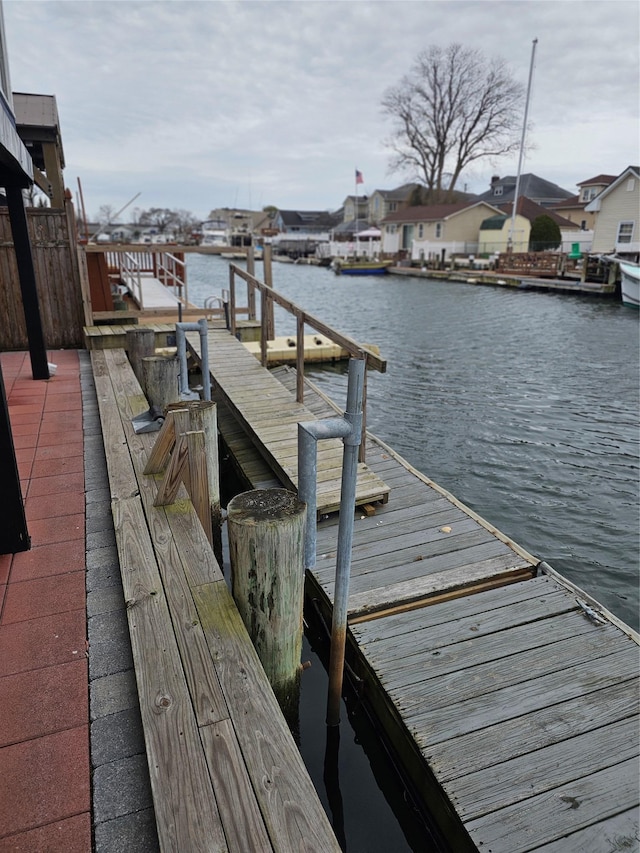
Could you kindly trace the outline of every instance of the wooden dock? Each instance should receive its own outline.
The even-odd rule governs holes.
[[[305,406],[296,402],[295,396],[270,374],[242,344],[225,329],[210,329],[208,336],[209,361],[217,390],[245,431],[253,437],[255,445],[286,487],[297,491],[298,474],[297,443],[298,423],[315,420],[316,416]],[[318,444],[318,477],[317,504],[319,514],[335,511],[339,506],[343,444],[339,439],[329,439]],[[389,486],[365,464],[359,463],[355,502],[359,505],[385,501],[389,492]],[[197,361],[200,357],[200,338],[198,334],[187,333],[187,344]]]
[[[378,505],[374,516],[356,513],[349,604],[349,661],[366,686],[365,693],[412,787],[432,811],[455,851],[594,853],[638,848],[639,767],[638,636],[589,597],[416,470],[381,441],[367,435],[368,466],[390,487],[388,503]],[[332,607],[338,518],[334,515],[318,522],[318,563],[307,579],[309,593],[328,615]],[[248,482],[256,488],[270,478],[266,457],[255,453],[256,432],[242,436],[251,412],[236,420],[233,405],[220,422]],[[325,397],[307,384],[305,406],[318,418],[335,414]],[[295,373],[285,367],[274,371],[289,388],[295,387]],[[210,360],[216,383],[219,362],[215,356]]]
[[[159,478],[142,473],[157,434],[134,434],[131,418],[149,408],[123,350],[111,349],[91,353],[106,454],[113,514],[160,846],[163,853],[278,853],[339,851],[338,844],[200,524],[184,489],[172,506],[154,507]]]
[[[174,294],[172,290],[151,274],[145,273],[138,275],[129,275],[125,273],[121,275],[123,283],[140,308],[152,310],[175,310],[180,303],[180,299]]]

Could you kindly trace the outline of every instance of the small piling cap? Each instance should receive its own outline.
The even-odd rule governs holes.
[[[244,492],[234,497],[228,504],[228,516],[234,521],[253,521],[257,522],[280,519],[289,516],[297,515],[305,510],[306,504],[300,501],[296,493],[283,489],[263,489]]]

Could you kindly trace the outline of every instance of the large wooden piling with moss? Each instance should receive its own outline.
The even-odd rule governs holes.
[[[245,492],[235,497],[228,504],[228,526],[233,596],[281,707],[288,712],[297,701],[303,626],[304,568],[304,536],[306,505],[293,493],[283,488]]]

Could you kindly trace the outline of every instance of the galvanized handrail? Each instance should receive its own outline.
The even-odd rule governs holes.
[[[364,378],[366,372],[364,359],[351,358],[349,364],[347,399],[344,416],[319,420],[298,424],[298,496],[307,506],[307,519],[305,535],[305,568],[313,568],[316,563],[317,465],[317,441],[328,438],[342,438],[344,444],[333,608],[329,673],[329,690],[327,706],[327,725],[337,726],[340,718],[340,700],[343,678],[348,610],[348,602],[357,478],[358,448],[361,442],[362,430]]]
[[[348,352],[352,358],[364,360],[365,366],[363,385],[362,440],[360,444],[359,457],[361,462],[365,462],[366,452],[365,434],[366,427],[367,367],[386,373],[387,362],[377,354],[305,311],[289,299],[235,264],[229,264],[229,328],[232,334],[236,336],[236,288],[235,279],[237,275],[247,283],[248,291],[249,319],[256,320],[255,303],[255,291],[260,292],[261,332],[261,362],[264,367],[267,363],[267,345],[269,326],[270,305],[274,302],[296,317],[296,401],[304,403],[304,327],[308,325]]]

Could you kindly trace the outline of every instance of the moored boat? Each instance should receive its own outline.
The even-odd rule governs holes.
[[[332,266],[336,274],[349,275],[377,275],[386,274],[393,261],[387,260],[382,261],[373,259],[355,260],[357,259],[336,259],[333,260]]]
[[[640,308],[640,265],[636,263],[618,260],[618,264],[620,269],[621,279],[621,295],[623,304],[631,307]]]

